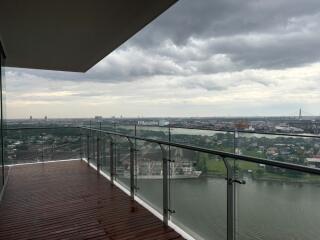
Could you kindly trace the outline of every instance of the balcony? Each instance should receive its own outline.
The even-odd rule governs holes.
[[[227,1],[179,1],[190,3],[185,6],[179,6],[168,15],[161,15],[178,1],[174,0],[100,1],[7,1],[3,0],[0,9],[0,239],[116,239],[265,240],[314,240],[320,237],[318,201],[320,197],[320,136],[203,129],[186,129],[175,127],[166,119],[145,121],[141,116],[190,116],[229,116],[229,110],[231,116],[247,115],[257,116],[289,114],[298,105],[304,108],[307,103],[317,111],[317,82],[320,63],[317,54],[319,6],[311,2],[302,4],[280,1],[274,3]],[[77,126],[45,126],[51,117],[91,117],[95,113],[107,116],[119,115],[121,125],[124,116],[140,116],[125,122],[145,125],[104,126],[102,116],[96,116],[98,126],[84,123],[85,119],[77,119]],[[178,120],[175,126],[194,126],[217,127],[221,129],[254,129],[244,120],[230,121],[224,117],[218,121],[209,119],[202,121]],[[297,126],[304,122],[301,107],[292,127],[279,116],[276,122],[264,122],[264,117],[254,119],[259,129],[288,132],[303,132]],[[15,118],[30,116],[25,128],[7,128],[5,100],[7,92],[9,97],[23,96],[12,105]],[[17,87],[17,92],[4,91],[6,67],[48,70],[78,72],[71,75],[50,72],[24,75],[17,69],[7,79]],[[141,39],[137,38],[127,45],[127,41],[160,15],[165,20],[154,24],[158,29],[143,33]],[[313,115],[305,128],[319,134],[319,121]],[[119,50],[109,62],[101,60],[123,44],[126,51]],[[44,121],[36,124],[31,115],[44,116]],[[168,125],[164,127],[146,126],[151,124]],[[22,77],[16,83],[12,76]],[[116,88],[112,88],[115,82],[122,83]],[[108,123],[115,123],[113,116]],[[91,68],[100,62],[96,70]],[[85,77],[79,73],[89,72]],[[39,90],[32,91],[32,86]]]
[[[259,235],[261,239],[314,239],[318,230],[316,222],[320,215],[315,207],[319,196],[320,170],[296,163],[256,157],[253,152],[248,150],[253,142],[260,142],[264,139],[266,145],[272,148],[271,143],[276,144],[281,140],[280,152],[284,145],[301,147],[307,144],[314,147],[318,146],[319,137],[309,136],[274,134],[267,139],[278,139],[271,142],[264,138],[266,134],[248,133],[169,128],[140,128],[136,126],[119,126],[112,129],[108,125],[100,128],[78,127],[8,129],[8,158],[17,165],[10,166],[9,179],[0,212],[0,236],[4,239],[43,239],[59,239],[71,236],[75,239],[185,239],[254,239]],[[225,149],[214,150],[196,145],[208,146],[222,142]],[[270,150],[266,149],[265,153],[272,154]]]
[[[139,204],[133,201],[124,193],[95,171],[81,160],[22,165],[11,167],[10,170],[8,183],[4,199],[0,209],[0,239],[6,239],[184,239],[170,228],[164,227],[161,221]]]
[[[90,167],[85,159],[81,162],[80,158],[81,148],[78,128],[56,128],[54,129],[29,129],[9,130],[8,139],[9,144],[8,149],[9,153],[8,160],[16,164],[9,166],[8,180],[3,200],[0,209],[0,239],[63,239],[67,238],[78,239],[184,239],[171,228],[166,226],[159,219],[104,177],[97,173],[96,169]]]

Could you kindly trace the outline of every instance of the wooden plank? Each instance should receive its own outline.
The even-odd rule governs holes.
[[[13,240],[41,239],[52,240],[64,239],[121,240],[139,240],[146,239],[163,240],[184,239],[177,233],[169,227],[164,227],[161,221],[136,202],[132,202],[130,198],[118,188],[111,185],[108,180],[96,174],[94,170],[81,161],[60,162],[17,166],[11,168],[9,181],[3,201],[0,206],[0,239]]]

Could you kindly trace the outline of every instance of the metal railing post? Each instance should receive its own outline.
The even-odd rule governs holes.
[[[130,139],[128,137],[127,139],[130,145],[130,187],[131,199],[134,200],[135,185],[134,178],[134,151],[135,153],[134,145]]]
[[[236,204],[237,200],[236,191],[236,185],[232,183],[232,187],[230,187],[231,189],[229,190],[230,192],[232,188],[233,193],[232,197],[233,201],[233,202],[229,204],[233,204],[233,239],[236,239],[237,225],[237,213]],[[238,143],[238,130],[239,129],[235,128],[233,134],[234,140],[233,138],[234,150],[233,154],[239,154]],[[236,160],[237,159],[233,159],[233,166],[235,170]],[[236,172],[232,172],[233,177],[232,175],[231,177],[234,179],[236,178],[235,173]],[[230,177],[231,176],[227,176],[228,180]]]
[[[100,166],[101,168],[100,163],[100,138],[98,134],[97,139],[97,154],[96,158],[97,162],[97,172],[99,175],[100,171]]]
[[[115,183],[114,182],[114,174],[115,176],[114,169],[114,144],[112,138],[110,141],[110,176],[111,184]]]
[[[90,127],[88,128],[90,129],[89,134],[90,136],[89,140],[92,139],[94,139],[92,132],[92,122],[90,119],[89,124]],[[94,156],[92,156],[92,160],[90,155],[88,155],[88,156],[88,162],[89,164],[89,159],[94,161]],[[92,150],[92,155],[94,155],[94,151],[93,144],[91,144]],[[89,148],[90,150],[90,141],[89,143]],[[91,154],[91,151],[89,150],[89,154]]]
[[[134,137],[135,135],[134,142],[134,184],[136,189],[138,190],[138,181],[137,179],[138,171],[137,154],[137,138],[136,140],[137,134],[137,126],[135,123],[134,130]]]
[[[95,148],[95,143],[94,145],[95,140],[95,137],[93,133],[92,132],[91,139],[91,150],[92,148],[91,154],[92,158],[91,158],[93,165],[94,163],[96,158],[95,153],[96,155],[95,151],[96,153]]]
[[[80,128],[80,159],[82,162],[83,158],[83,145],[82,132]]]
[[[168,176],[169,179],[168,184],[168,190],[169,188],[168,195],[168,201],[170,205],[171,202],[171,191],[170,193],[171,186],[170,175],[171,177],[170,173],[171,167],[170,162],[171,164],[171,147],[169,144],[168,149],[168,159],[167,163],[169,161],[168,167],[169,171]],[[171,127],[169,123],[168,128],[168,138],[170,144],[172,139],[171,132]],[[171,213],[170,207],[169,209],[169,213]],[[174,212],[173,210],[172,213]]]
[[[135,186],[134,179],[134,148],[132,147],[130,147],[130,185],[131,197],[133,201],[134,199]]]
[[[166,226],[168,226],[169,214],[169,200],[168,181],[168,161],[166,152],[164,148],[161,144],[159,144],[161,149],[162,154],[163,168],[162,170],[163,174],[163,224]]]
[[[227,239],[230,240],[234,240],[235,238],[235,219],[234,199],[234,183],[230,179],[229,175],[228,177],[227,188]]]
[[[238,182],[234,177],[233,173],[232,168],[228,162],[225,158],[226,157],[222,157],[225,166],[227,170],[227,179],[226,177],[227,183],[227,240],[234,240],[236,239],[235,230],[235,188],[234,183]]]
[[[44,138],[42,133],[42,148],[41,159],[42,163],[44,160]]]
[[[89,165],[90,159],[90,144],[89,146],[90,142],[90,137],[88,133],[87,136],[87,162]]]
[[[239,154],[239,139],[238,141],[239,137],[239,133],[237,129],[235,129],[233,133],[233,140],[234,150],[234,154]]]
[[[233,153],[236,154],[236,131],[234,128],[233,135]]]
[[[54,152],[54,144],[52,144],[51,149],[51,160],[55,159],[53,158]]]

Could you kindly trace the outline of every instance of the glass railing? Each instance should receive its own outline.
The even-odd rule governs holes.
[[[119,183],[130,191],[132,198],[138,197],[163,216],[164,223],[169,225],[178,227],[195,239],[235,240],[260,239],[264,240],[275,239],[283,240],[302,239],[310,240],[316,239],[320,232],[317,223],[320,219],[320,211],[315,207],[320,195],[320,169],[313,165],[297,164],[301,162],[279,161],[275,159],[252,156],[246,156],[239,148],[243,147],[243,136],[237,135],[233,136],[230,132],[216,132],[203,134],[202,130],[194,131],[196,135],[201,133],[206,139],[206,144],[214,144],[218,139],[227,144],[226,148],[213,149],[209,147],[201,147],[200,143],[193,145],[192,137],[183,137],[183,144],[172,141],[183,136],[174,136],[175,129],[171,129],[171,142],[165,139],[169,133],[158,128],[151,133],[149,129],[142,134],[141,130],[135,131],[136,135],[128,135],[118,132],[86,129],[87,132],[95,131],[105,137],[109,143],[103,145],[108,156],[97,159],[108,159],[109,167],[99,169],[110,176],[112,181]],[[292,145],[297,136],[287,136]],[[305,140],[313,144],[315,150],[317,142],[312,140]],[[234,152],[230,149],[234,141]],[[301,147],[299,137],[297,145]]]
[[[162,187],[163,169],[162,152],[160,146],[156,143],[140,140],[136,140],[135,143],[136,148],[135,163],[135,186],[136,192],[135,194],[146,202],[160,213],[162,213],[163,207]]]
[[[264,158],[279,161],[285,162],[289,162],[302,165],[312,165],[316,164],[311,159],[320,154],[320,135],[294,135],[286,134],[264,133],[253,133],[237,132],[236,142],[237,144],[236,149],[239,154],[256,157]]]
[[[169,141],[170,139],[170,130],[168,127],[152,126],[146,126],[136,125],[136,133],[135,135],[140,137],[151,138],[160,140]]]
[[[282,167],[277,167],[266,164],[258,169],[256,174],[252,174],[242,170],[240,166],[247,166],[250,162],[244,160],[240,160],[235,163],[239,166],[236,171],[247,184],[236,186],[236,191],[235,195],[236,201],[236,239],[242,240],[253,239],[268,239],[283,240],[298,239],[311,240],[316,239],[320,232],[317,223],[320,218],[320,211],[316,206],[320,197],[320,175],[309,173],[305,171],[298,171],[292,170]]]
[[[103,134],[102,133],[100,137],[101,141],[101,162],[100,166],[102,171],[109,175],[110,175],[110,164],[111,158],[112,150],[110,151],[111,148],[113,148],[113,146],[111,146],[111,138]]]
[[[169,199],[170,209],[170,218],[172,222],[182,228],[196,239],[227,239],[227,181],[224,179],[227,177],[226,170],[223,160],[218,156],[191,150],[179,147],[171,147],[170,170],[169,178],[170,183],[169,187],[170,191]],[[209,167],[216,170],[215,174],[209,173],[205,170]]]
[[[131,169],[130,160],[130,142],[125,138],[117,136],[113,136],[114,146],[114,151],[115,171],[115,180],[125,187],[125,188],[130,189],[130,173]]]
[[[104,130],[118,132],[129,135],[133,135],[139,137],[149,138],[177,143],[190,145],[248,156],[278,161],[310,166],[320,166],[320,135],[290,134],[265,132],[253,132],[237,130],[229,131],[206,129],[184,128],[180,127],[160,126],[130,125],[103,123],[100,128]],[[248,164],[247,170],[252,171],[258,170],[256,165]]]
[[[229,152],[234,152],[234,132],[220,131],[207,130],[199,129],[177,128],[170,128],[171,141],[173,142],[192,145],[207,148]]]
[[[59,128],[23,128],[7,129],[7,155],[6,164],[13,164],[30,163],[48,161],[52,161],[70,159],[80,159],[81,140],[78,128],[70,127],[63,127]]]
[[[294,239],[315,240],[320,233],[317,223],[320,219],[320,211],[316,206],[320,196],[320,171],[315,157],[319,150],[319,137],[276,134],[264,134],[237,132],[210,131],[206,130],[165,128],[128,127],[122,126],[120,131],[98,129],[81,127],[12,129],[8,130],[8,160],[9,164],[81,158],[94,166],[98,172],[102,172],[109,176],[112,183],[117,183],[126,189],[133,199],[138,198],[162,215],[164,224],[180,228],[195,239],[240,240],[281,240],[290,240]],[[267,155],[273,151],[281,154],[282,158],[275,158]]]

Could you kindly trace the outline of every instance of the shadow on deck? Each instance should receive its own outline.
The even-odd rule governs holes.
[[[136,202],[132,202],[128,196],[102,176],[82,161],[66,161],[60,162],[15,166],[10,169],[8,185],[0,209],[0,239],[12,239],[16,240],[25,239],[103,239],[124,240],[133,239],[137,240],[144,239],[161,240],[184,239],[170,227],[164,227],[161,221]]]

